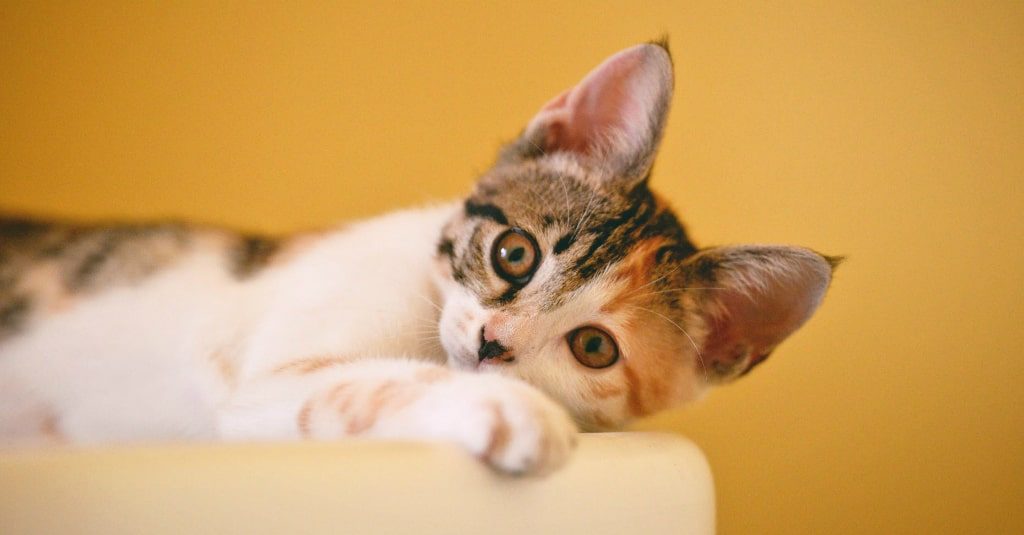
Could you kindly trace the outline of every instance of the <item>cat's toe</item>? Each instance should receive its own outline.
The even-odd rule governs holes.
[[[565,464],[576,444],[577,429],[565,410],[538,392],[529,391],[492,403],[489,408],[491,422],[485,447],[480,455],[483,460],[498,470],[512,474],[541,475],[552,472]]]

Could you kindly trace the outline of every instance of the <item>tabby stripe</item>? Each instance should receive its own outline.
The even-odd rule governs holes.
[[[478,204],[470,200],[466,200],[464,207],[466,215],[472,217],[479,217],[492,220],[502,225],[508,225],[508,220],[503,211],[495,205],[490,203]]]
[[[83,259],[67,280],[68,287],[73,290],[78,290],[86,288],[109,257],[117,248],[124,237],[121,232],[113,230],[103,233],[98,246]]]
[[[28,297],[22,296],[14,296],[9,299],[0,299],[0,340],[4,337],[5,333],[14,333],[24,326],[32,307],[31,301]]]
[[[443,237],[439,242],[437,246],[437,254],[442,257],[453,258],[454,256],[454,245],[453,241],[449,238]]]
[[[575,242],[578,236],[574,231],[565,235],[558,239],[553,249],[553,253],[557,255],[562,253],[572,246]]]
[[[466,247],[466,252],[462,255],[460,264],[456,265],[456,259],[453,255],[450,259],[453,272],[453,276],[457,282],[465,285],[471,275],[476,278],[481,278],[486,276],[486,268],[483,264],[483,255],[481,251],[480,236],[482,231],[480,223],[476,223],[474,227]]]
[[[280,244],[278,240],[260,236],[244,236],[233,252],[232,256],[233,272],[237,278],[244,279],[254,275],[267,265],[274,254],[279,248]]]
[[[642,224],[650,217],[651,203],[640,201],[632,205],[618,216],[588,231],[595,235],[587,252],[579,257],[573,269],[579,273],[582,278],[590,278],[597,270],[597,265],[605,265],[624,256],[626,251],[631,244],[622,239],[617,240],[609,245],[609,238],[621,227],[632,221],[631,230]],[[594,255],[608,243],[608,248],[599,255]]]
[[[518,293],[523,287],[518,285],[510,285],[510,287],[502,294],[496,298],[488,300],[495,305],[504,305],[509,303],[514,300]]]

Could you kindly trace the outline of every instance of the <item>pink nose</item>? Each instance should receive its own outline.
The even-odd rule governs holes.
[[[483,335],[486,340],[499,340],[503,338],[503,329],[507,321],[507,317],[502,314],[495,314],[483,325]]]
[[[505,357],[509,354],[509,349],[502,345],[501,342],[495,339],[487,339],[484,327],[482,327],[480,333],[480,345],[478,351],[478,357],[481,362],[488,359],[499,358],[503,360],[510,361],[511,359],[506,360]]]

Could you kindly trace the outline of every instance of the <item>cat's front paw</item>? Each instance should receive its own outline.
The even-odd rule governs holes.
[[[507,473],[539,475],[549,473],[565,464],[577,442],[577,428],[565,410],[538,390],[524,383],[495,375],[461,374],[430,394],[422,406],[429,414],[419,413],[431,421],[431,434],[438,433],[437,438],[453,439],[469,451],[496,469]]]
[[[507,472],[518,473],[545,474],[564,465],[577,442],[577,428],[564,409],[544,395],[528,386],[518,384],[499,394],[485,404],[489,421],[484,448],[475,452],[488,464]]]

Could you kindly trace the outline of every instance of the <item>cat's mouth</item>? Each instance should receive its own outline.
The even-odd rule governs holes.
[[[495,371],[505,367],[515,362],[516,356],[510,353],[504,354],[499,357],[489,358],[481,358],[478,353],[467,349],[461,348],[457,350],[448,352],[448,363],[450,367],[462,370],[471,371]]]
[[[510,356],[506,357],[493,359],[483,359],[479,360],[475,368],[477,371],[498,371],[503,369],[515,361],[515,356]]]
[[[479,359],[475,352],[463,347],[459,347],[452,350],[447,351],[448,357],[448,365],[453,368],[470,371],[477,369],[480,363]]]

